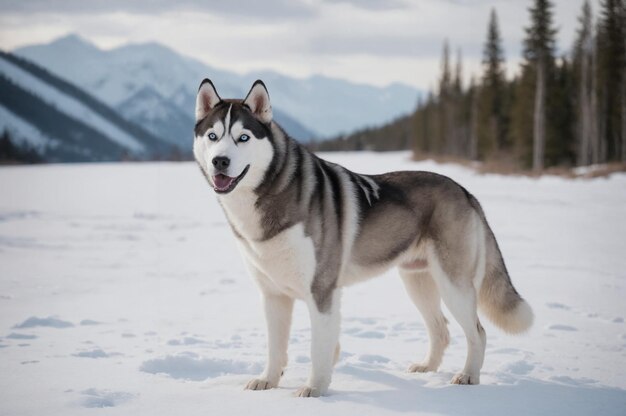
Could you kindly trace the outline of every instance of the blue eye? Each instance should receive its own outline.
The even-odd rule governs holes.
[[[209,140],[213,141],[217,140],[217,135],[214,133],[210,133],[208,136]]]
[[[247,135],[245,134],[243,134],[239,137],[239,141],[244,142],[248,141],[251,138]]]

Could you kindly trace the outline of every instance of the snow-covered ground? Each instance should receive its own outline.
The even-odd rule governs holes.
[[[452,340],[439,373],[407,374],[403,370],[427,351],[427,335],[419,315],[407,297],[395,272],[344,290],[342,349],[329,396],[319,399],[296,399],[291,393],[305,381],[309,367],[309,323],[304,305],[297,305],[290,345],[290,364],[278,389],[264,392],[243,391],[244,384],[262,369],[265,353],[265,333],[257,289],[247,275],[215,197],[193,163],[59,165],[0,168],[0,415],[72,415],[76,414],[167,415],[291,414],[296,415],[484,414],[531,415],[626,415],[626,174],[616,174],[609,178],[568,180],[554,177],[534,178],[479,175],[459,166],[409,161],[407,153],[338,153],[325,156],[363,173],[405,169],[433,170],[453,177],[479,198],[497,235],[515,285],[534,308],[537,322],[528,334],[515,337],[505,335],[485,321],[488,345],[480,386],[454,386],[447,383],[464,362],[466,347],[459,325],[451,321]]]

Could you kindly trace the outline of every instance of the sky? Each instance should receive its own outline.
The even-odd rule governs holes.
[[[178,0],[0,0],[0,49],[9,50],[31,44],[44,43],[71,33],[77,33],[105,50],[129,43],[158,42],[214,67],[245,73],[269,69],[297,77],[319,74],[379,86],[400,82],[424,89],[433,88],[438,78],[443,41],[448,39],[454,57],[461,50],[465,80],[480,73],[480,64],[490,10],[496,8],[507,62],[507,71],[510,75],[517,71],[521,57],[521,44],[529,18],[527,9],[532,1],[514,0],[486,1],[478,0]],[[555,22],[558,29],[558,48],[563,53],[569,50],[573,41],[582,0],[555,0]]]

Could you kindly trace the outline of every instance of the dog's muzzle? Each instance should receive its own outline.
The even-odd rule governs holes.
[[[221,173],[215,174],[212,178],[215,192],[221,194],[225,194],[231,192],[246,174],[248,172],[250,165],[247,165],[244,169],[242,173],[236,177],[231,177]]]

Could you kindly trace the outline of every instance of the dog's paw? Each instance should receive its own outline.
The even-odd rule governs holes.
[[[294,393],[295,398],[296,397],[320,397],[321,393],[319,389],[307,386],[304,386],[300,388]]]
[[[426,364],[419,363],[416,363],[412,364],[408,367],[407,372],[412,373],[418,373],[435,372],[437,369],[431,366],[426,365]]]
[[[477,375],[471,375],[463,373],[458,373],[452,378],[451,383],[452,384],[463,385],[475,385],[479,384],[479,376]]]
[[[245,390],[266,390],[271,389],[276,387],[276,384],[270,382],[270,381],[262,379],[253,379],[249,381],[245,387]]]

